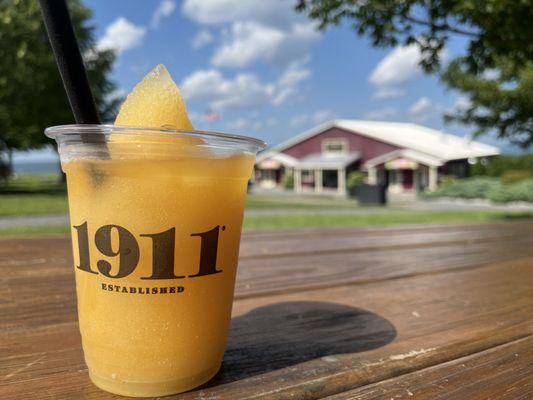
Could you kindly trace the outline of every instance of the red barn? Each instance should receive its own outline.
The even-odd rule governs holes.
[[[257,186],[267,188],[281,187],[285,173],[294,174],[294,188],[295,192],[336,193],[343,195],[346,193],[346,178],[351,171],[364,171],[366,182],[370,184],[385,184],[390,193],[416,193],[424,189],[433,190],[437,187],[440,177],[447,175],[463,177],[468,174],[469,165],[485,158],[499,154],[499,150],[491,146],[411,123],[402,123],[350,120],[334,120],[315,127],[259,155],[256,162],[254,178]]]

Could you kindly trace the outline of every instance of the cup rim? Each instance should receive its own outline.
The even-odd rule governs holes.
[[[235,143],[252,145],[261,150],[265,149],[267,145],[263,140],[247,136],[227,133],[199,130],[175,129],[171,127],[167,128],[164,127],[160,128],[135,126],[104,124],[67,124],[65,125],[59,125],[46,128],[44,132],[47,137],[57,140],[60,137],[68,136],[91,135],[100,135],[109,136],[111,133],[116,134],[138,134],[147,132],[174,135],[181,135],[189,137],[208,137],[214,139],[228,140]]]

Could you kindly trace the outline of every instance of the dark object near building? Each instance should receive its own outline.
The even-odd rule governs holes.
[[[374,185],[363,184],[349,190],[350,196],[356,198],[360,205],[385,205],[387,200],[386,195],[386,186],[378,184]]]

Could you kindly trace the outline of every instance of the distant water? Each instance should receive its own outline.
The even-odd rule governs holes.
[[[60,173],[59,165],[57,161],[49,161],[47,162],[24,162],[14,163],[14,172],[20,174],[34,174],[55,173]]]

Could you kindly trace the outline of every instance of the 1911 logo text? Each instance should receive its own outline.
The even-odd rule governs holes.
[[[118,257],[118,270],[112,274],[112,264],[104,259],[97,260],[95,270],[92,266],[89,248],[89,238],[87,221],[79,225],[73,226],[77,233],[77,242],[79,253],[79,264],[75,267],[82,271],[93,274],[101,274],[108,278],[116,279],[123,278],[131,274],[137,267],[140,255],[138,241],[132,233],[122,226],[116,225],[107,225],[99,227],[96,231],[94,237],[95,246],[102,255],[109,257]],[[176,275],[174,270],[175,244],[175,227],[162,232],[140,234],[141,240],[150,240],[152,244],[152,262],[151,275],[139,278],[145,280],[173,279],[194,278],[223,272],[216,267],[219,233],[225,230],[225,226],[218,225],[209,231],[191,234],[190,239],[200,238],[200,259],[197,273],[190,275]],[[114,250],[112,244],[112,234],[114,230],[118,236],[118,248]]]

